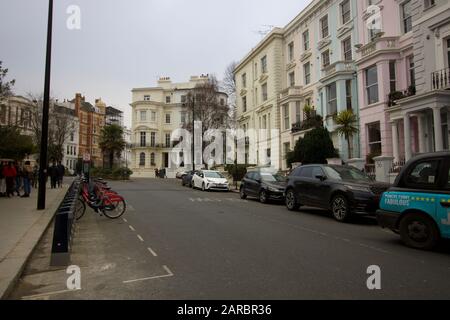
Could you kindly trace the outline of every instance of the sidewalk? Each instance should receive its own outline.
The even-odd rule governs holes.
[[[9,198],[0,198],[0,299],[5,299],[19,277],[28,258],[37,244],[50,223],[56,210],[63,198],[69,186],[69,181],[66,181],[62,189],[47,189],[46,196],[46,210],[42,211],[37,211],[37,190],[33,189],[30,198],[21,198],[17,197]]]

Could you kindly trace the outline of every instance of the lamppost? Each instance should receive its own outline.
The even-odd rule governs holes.
[[[52,33],[53,15],[53,0],[49,0],[48,22],[47,35],[46,60],[45,74],[44,97],[43,104],[42,127],[41,139],[40,154],[39,182],[37,210],[44,210],[46,205],[46,188],[47,172],[48,130],[50,95],[51,66]]]
[[[195,95],[193,95],[192,100],[192,159],[193,171],[195,171],[195,132]]]

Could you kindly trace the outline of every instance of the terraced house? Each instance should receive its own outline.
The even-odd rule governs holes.
[[[392,124],[393,136],[393,157],[398,160],[403,158],[407,160],[416,153],[448,150],[450,134],[449,128],[450,122],[450,2],[446,0],[413,0],[404,2],[410,7],[406,12],[411,20],[403,19],[403,27],[410,31],[413,41],[413,54],[408,65],[411,71],[410,84],[414,86],[415,90],[411,90],[408,94],[402,94],[392,97],[392,105],[388,110],[388,117]]]

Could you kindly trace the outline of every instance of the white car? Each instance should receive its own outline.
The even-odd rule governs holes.
[[[229,184],[226,178],[222,176],[219,172],[215,171],[203,170],[195,173],[192,179],[193,188],[199,188],[204,191],[209,190],[214,190],[229,191]]]

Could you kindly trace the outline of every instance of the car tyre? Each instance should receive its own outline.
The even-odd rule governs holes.
[[[335,196],[334,196],[331,202],[331,208],[334,219],[338,221],[339,222],[347,222],[350,216],[350,210],[347,198],[343,195],[339,194]]]
[[[261,190],[259,194],[259,201],[264,204],[266,204],[268,202],[267,193],[265,190]]]
[[[291,211],[294,211],[299,209],[300,205],[296,197],[295,193],[293,189],[289,189],[286,193],[286,197],[285,201],[287,209]]]
[[[403,242],[408,246],[416,249],[427,250],[431,250],[436,247],[439,241],[440,237],[440,233],[434,221],[429,217],[423,214],[417,213],[410,213],[405,216],[400,222],[400,235]]]
[[[240,198],[244,200],[247,198],[247,194],[245,194],[245,191],[243,186],[241,186],[240,189]]]

